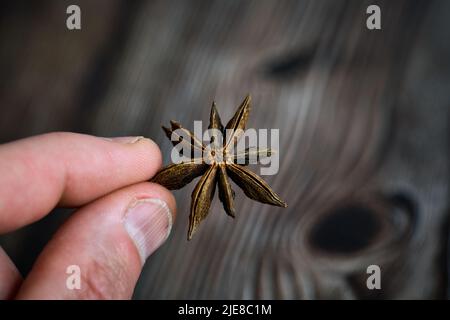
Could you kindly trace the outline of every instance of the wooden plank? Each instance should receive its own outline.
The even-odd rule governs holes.
[[[80,73],[68,82],[66,99],[81,94],[70,107],[72,120],[62,116],[50,116],[60,103],[48,104],[48,97],[30,105],[46,111],[40,117],[32,113],[24,119],[35,128],[17,130],[3,120],[0,138],[5,139],[61,127],[106,136],[144,134],[160,144],[167,164],[171,146],[159,126],[174,118],[190,128],[195,120],[207,120],[211,101],[216,100],[222,119],[228,119],[248,91],[253,98],[250,128],[280,128],[280,173],[266,179],[290,205],[288,209],[280,209],[252,202],[237,191],[235,221],[227,216],[216,199],[209,215],[191,242],[186,242],[191,186],[176,192],[178,215],[170,240],[145,265],[134,298],[172,299],[221,298],[422,298],[443,297],[448,286],[444,282],[447,272],[444,263],[448,213],[448,98],[449,67],[444,62],[450,50],[441,40],[448,38],[448,4],[444,1],[378,1],[382,9],[382,31],[369,31],[365,28],[366,10],[371,1],[222,1],[171,2],[163,1],[143,2],[126,16],[128,28],[116,53],[113,39],[105,52],[97,47],[85,55],[103,52],[103,68],[92,68],[96,60],[81,58]],[[29,73],[22,71],[22,78],[11,84],[15,92],[0,91],[1,105],[16,105],[21,84],[32,91],[27,99],[38,97],[36,84],[29,83]],[[381,291],[366,290],[366,267],[377,263],[383,270]],[[11,108],[1,109],[2,118],[20,119]],[[43,67],[42,74],[50,74],[52,81],[44,84],[46,89],[59,77]],[[104,27],[103,37],[114,38],[110,28]],[[80,90],[83,84],[94,82],[99,86]],[[27,233],[18,238],[26,245]],[[77,103],[82,103],[85,109],[77,109]],[[21,70],[18,63],[11,70]]]

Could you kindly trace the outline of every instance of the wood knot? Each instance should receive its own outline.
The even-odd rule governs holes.
[[[319,250],[325,253],[336,254],[350,254],[364,249],[369,246],[381,230],[381,226],[376,215],[372,209],[361,204],[350,204],[341,207],[337,207],[326,213],[317,221],[311,230],[309,237],[310,244],[314,249]]]

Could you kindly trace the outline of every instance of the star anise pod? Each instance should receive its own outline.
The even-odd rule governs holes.
[[[230,178],[240,187],[249,198],[264,203],[281,207],[287,207],[287,205],[270,187],[262,178],[245,167],[249,159],[270,156],[272,151],[268,149],[248,148],[241,152],[235,152],[234,147],[244,131],[249,115],[251,98],[248,94],[234,115],[224,128],[214,102],[211,109],[209,129],[215,129],[223,135],[211,134],[211,146],[207,146],[190,131],[184,128],[177,121],[171,121],[171,128],[162,127],[168,138],[172,140],[174,146],[181,144],[193,151],[198,151],[202,153],[202,158],[193,158],[178,164],[172,164],[163,168],[151,181],[162,185],[171,190],[182,188],[197,177],[202,176],[193,191],[189,220],[188,239],[189,241],[197,229],[201,221],[205,219],[209,212],[210,206],[215,193],[216,183],[218,184],[219,199],[223,204],[224,209],[229,216],[235,217],[234,199],[235,195],[230,182]],[[183,138],[185,136],[190,139]]]

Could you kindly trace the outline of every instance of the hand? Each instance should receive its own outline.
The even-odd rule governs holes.
[[[0,298],[37,299],[127,299],[131,297],[145,259],[163,243],[170,232],[176,208],[175,201],[171,193],[161,186],[147,182],[159,169],[162,161],[158,146],[149,139],[132,137],[109,139],[71,133],[50,133],[0,145],[0,234],[12,231],[42,218],[56,206],[80,207],[57,232],[41,253],[28,276],[23,281],[16,267],[0,247]],[[80,290],[67,287],[67,268],[72,265],[78,266],[80,271]]]

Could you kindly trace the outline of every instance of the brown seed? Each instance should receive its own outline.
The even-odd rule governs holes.
[[[235,194],[232,189],[231,184],[226,171],[226,165],[222,163],[219,167],[218,185],[219,187],[219,198],[223,204],[224,209],[228,215],[234,218],[235,216],[234,200]]]
[[[241,187],[246,195],[250,198],[260,202],[282,207],[287,207],[287,205],[270,187],[264,180],[257,175],[251,171],[242,166],[234,164],[227,165],[227,171],[232,180]]]
[[[196,163],[194,161],[178,164],[172,164],[164,168],[160,171],[157,174],[151,181],[160,184],[164,186],[170,190],[175,190],[180,189],[191,182],[192,180],[201,175],[203,175],[208,168],[208,165],[204,163]]]
[[[211,138],[211,150],[188,130],[184,128],[177,122],[171,120],[171,129],[163,127],[166,135],[170,138],[175,134],[173,144],[183,143],[183,147],[202,151],[204,157],[179,164],[172,164],[162,169],[151,181],[158,183],[172,190],[182,188],[197,177],[202,176],[192,192],[191,212],[189,217],[188,240],[190,240],[200,224],[208,215],[217,183],[219,191],[219,198],[223,205],[224,209],[229,216],[234,217],[235,213],[234,200],[235,194],[232,188],[230,178],[240,187],[249,198],[264,203],[282,207],[287,207],[286,203],[277,195],[263,179],[240,164],[248,164],[250,160],[258,160],[271,155],[273,151],[269,149],[248,148],[243,152],[236,154],[232,151],[244,130],[249,116],[251,97],[247,96],[241,104],[233,117],[224,128],[214,102],[211,108],[209,129],[215,129],[222,133],[223,137],[221,140],[214,132]],[[178,135],[173,132],[177,129],[181,129],[183,133],[189,139],[183,139]],[[225,137],[226,129],[231,129],[232,133],[229,137]]]
[[[217,165],[211,165],[202,177],[194,189],[192,194],[191,211],[189,219],[190,223],[188,233],[188,240],[191,240],[194,233],[196,232],[197,228],[201,221],[205,219],[209,212],[210,205],[214,195],[215,190],[216,182]]]

